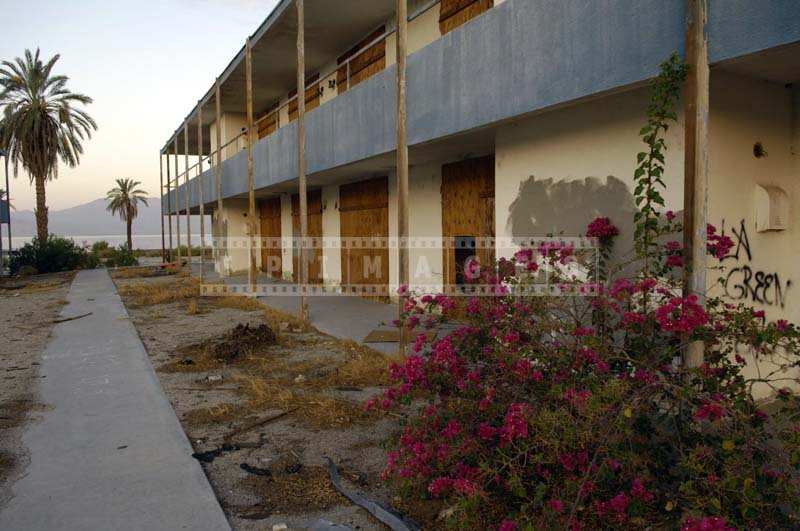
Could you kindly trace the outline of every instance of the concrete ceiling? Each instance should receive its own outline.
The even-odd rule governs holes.
[[[772,49],[721,63],[714,67],[727,71],[779,84],[800,83],[800,42],[789,45]]]
[[[317,73],[393,16],[396,0],[305,0],[305,22],[306,75]],[[297,47],[297,15],[294,0],[282,0],[251,38],[253,50],[253,68],[254,112],[256,118],[296,87]],[[246,113],[245,51],[243,46],[220,77],[221,112]],[[215,120],[215,93],[213,84],[201,100],[203,113],[204,139],[203,154],[209,154],[212,149],[207,127]],[[197,106],[189,113],[189,154],[197,155]],[[178,136],[178,154],[184,154],[183,124],[175,131]],[[166,144],[172,153],[174,135]]]

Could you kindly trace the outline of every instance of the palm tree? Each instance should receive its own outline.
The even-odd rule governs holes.
[[[108,203],[107,210],[113,214],[118,215],[122,220],[126,222],[127,234],[127,243],[128,249],[132,251],[132,222],[138,215],[138,207],[140,203],[148,205],[145,191],[137,188],[141,183],[132,179],[116,179],[117,186],[107,192],[107,198]]]
[[[28,174],[31,182],[35,183],[37,236],[41,243],[48,239],[48,212],[46,202],[45,185],[47,181],[57,177],[59,159],[69,167],[76,167],[83,152],[82,142],[98,127],[89,114],[74,105],[89,105],[93,100],[85,95],[70,92],[66,87],[68,77],[61,75],[53,75],[52,70],[60,55],[56,55],[46,62],[42,62],[38,48],[34,54],[26,49],[25,57],[0,63],[0,106],[4,108],[0,121],[0,148],[4,148],[13,162],[14,174],[17,175],[19,164]]]

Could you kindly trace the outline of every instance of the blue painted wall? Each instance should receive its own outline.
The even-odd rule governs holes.
[[[659,63],[674,51],[683,52],[685,17],[685,0],[509,0],[408,57],[409,143],[414,145],[479,128],[599,93],[639,83],[657,75]],[[313,174],[393,151],[395,142],[395,67],[391,67],[307,114],[306,138],[308,174]],[[711,60],[715,62],[800,40],[800,0],[711,0],[708,28]],[[256,189],[297,178],[296,124],[291,124],[257,143],[254,149]],[[223,198],[247,193],[246,152],[241,152],[223,163]],[[216,200],[213,172],[205,173],[204,199],[209,203]],[[191,186],[190,204],[197,205],[196,183]]]

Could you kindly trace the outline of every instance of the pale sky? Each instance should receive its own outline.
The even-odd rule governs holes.
[[[277,0],[0,0],[0,60],[9,60],[23,55],[26,48],[40,47],[45,58],[61,53],[54,72],[69,76],[68,89],[90,95],[95,101],[87,109],[97,122],[99,129],[86,144],[80,166],[74,169],[60,168],[58,179],[47,184],[47,203],[51,210],[68,208],[105,196],[116,178],[129,177],[139,180],[150,195],[157,196],[159,185],[158,150],[243,45],[247,36],[253,33],[275,6]],[[34,191],[26,175],[21,174],[10,183],[12,203],[17,210],[32,209],[35,203]]]

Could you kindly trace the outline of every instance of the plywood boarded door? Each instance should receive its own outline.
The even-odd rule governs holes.
[[[342,284],[354,290],[356,286],[367,286],[368,292],[361,292],[366,296],[379,298],[388,294],[389,274],[389,256],[386,241],[388,237],[388,177],[378,178],[342,186],[340,190],[340,229],[343,242],[342,256]],[[350,244],[353,239],[370,245],[353,248]]]
[[[385,27],[381,26],[369,35],[343,55],[338,58],[339,68],[337,72],[337,90],[340,94],[378,73],[386,69],[386,38],[374,42],[385,34]],[[349,67],[345,64],[350,61]]]
[[[280,279],[282,276],[282,251],[280,239],[281,237],[281,202],[279,197],[259,201],[259,206],[262,243],[261,256],[262,271],[266,273],[273,278]]]
[[[446,34],[492,8],[494,3],[493,0],[442,0],[440,8],[440,18],[439,22],[442,35]]]
[[[311,238],[322,239],[322,211],[321,190],[313,190],[308,192],[307,207],[308,219],[307,237]],[[309,258],[308,273],[308,284],[322,284],[323,279],[322,270],[322,252],[321,241],[317,240],[313,249],[309,249],[307,254]],[[292,199],[292,213],[293,235],[296,239],[300,237],[300,219],[299,194],[293,194]],[[293,249],[293,277],[295,282],[299,282],[299,249],[296,245]]]
[[[455,239],[456,243],[480,243],[478,239],[495,237],[494,199],[495,176],[494,169],[494,155],[443,165],[442,170],[442,224],[444,241]],[[492,265],[495,259],[495,251],[493,246],[483,246],[488,248],[466,248],[456,249],[446,245],[443,251],[443,259],[445,274],[445,284],[452,285],[463,282],[465,260],[476,256],[482,266]]]

